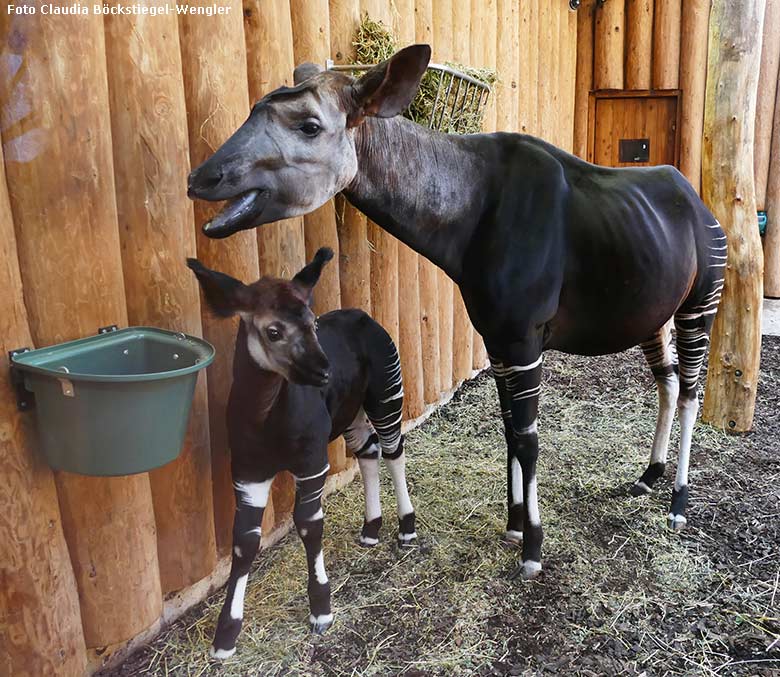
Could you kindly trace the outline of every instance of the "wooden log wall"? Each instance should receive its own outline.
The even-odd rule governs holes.
[[[756,207],[753,168],[753,151],[756,101],[761,50],[756,36],[761,34],[765,0],[746,0],[738,5],[719,0],[713,4],[709,33],[708,68],[705,110],[702,197],[730,238],[723,294],[712,332],[707,384],[702,412],[703,420],[730,432],[745,432],[752,428],[759,371],[761,343],[761,317],[763,290],[763,254],[756,222]]]
[[[764,279],[764,293],[767,298],[780,298],[780,85],[778,81],[780,65],[780,2],[776,0],[767,0],[765,13],[762,54],[758,93],[755,136],[755,156],[754,160],[757,208],[767,211],[767,228],[764,244],[765,270]]]
[[[3,347],[41,346],[92,334],[102,325],[152,324],[203,336],[217,347],[217,360],[199,379],[186,443],[180,459],[151,473],[124,478],[89,478],[49,472],[31,445],[31,415],[17,413],[7,381],[0,394],[4,409],[0,493],[4,589],[0,595],[0,618],[17,640],[0,648],[0,665],[19,675],[79,675],[121,655],[123,643],[140,634],[151,636],[176,606],[162,601],[171,593],[194,604],[217,581],[229,552],[234,505],[224,420],[237,322],[213,317],[200,298],[183,258],[196,255],[207,265],[249,282],[263,275],[292,276],[320,245],[333,246],[339,263],[327,267],[314,301],[317,312],[355,305],[371,312],[399,342],[405,379],[406,419],[415,419],[486,362],[486,354],[448,277],[344,203],[329,203],[314,214],[216,240],[205,239],[200,228],[220,206],[186,200],[186,173],[210,155],[246,118],[250,104],[281,84],[291,84],[294,65],[303,61],[349,60],[353,31],[362,10],[391,27],[401,43],[432,42],[435,60],[496,67],[500,77],[486,112],[484,129],[536,133],[568,149],[573,145],[577,14],[540,0],[228,0],[229,13],[215,16],[160,16],[57,17],[11,20],[2,13],[3,48],[21,63],[18,76],[0,83],[0,117],[9,199],[4,203],[5,180],[0,172],[0,227],[3,286],[0,301]],[[263,537],[289,522],[295,488],[288,474],[277,477],[263,524]],[[329,450],[333,474],[350,468],[342,443]]]

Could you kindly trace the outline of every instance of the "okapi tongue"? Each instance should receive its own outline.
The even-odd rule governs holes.
[[[204,234],[211,238],[221,238],[226,237],[238,231],[255,226],[254,219],[262,212],[265,201],[260,198],[261,194],[260,190],[252,190],[228,202],[222,210],[207,223],[203,227]]]

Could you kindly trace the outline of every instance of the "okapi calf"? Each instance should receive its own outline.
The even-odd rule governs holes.
[[[323,516],[321,501],[328,469],[327,443],[343,434],[348,447],[358,460],[365,490],[365,518],[359,542],[365,546],[377,545],[382,520],[379,491],[379,451],[390,471],[397,501],[400,545],[409,545],[415,538],[415,515],[406,486],[404,449],[401,428],[403,389],[398,353],[392,340],[384,329],[361,310],[339,310],[315,318],[309,303],[323,267],[334,255],[325,247],[291,280],[263,278],[249,286],[227,275],[207,269],[195,259],[188,259],[211,309],[222,318],[238,314],[241,319],[235,349],[232,386],[227,407],[227,421],[236,503],[233,537],[233,555],[225,602],[220,615],[210,655],[222,659],[233,654],[242,623],[244,598],[250,567],[260,545],[262,517],[274,476],[285,469],[295,476],[296,492],[293,519],[306,551],[308,566],[309,623],[313,631],[321,634],[332,624],[330,589],[322,552]]]
[[[356,80],[340,72],[320,72],[312,63],[297,67],[294,87],[280,87],[256,103],[248,119],[215,154],[190,174],[190,197],[230,203],[203,228],[206,235],[215,238],[314,210],[339,191],[377,224],[440,267],[459,287],[469,315],[490,353],[505,427],[508,516],[505,538],[522,544],[522,561],[515,572],[529,579],[541,570],[542,527],[537,495],[537,416],[544,351],[551,349],[582,355],[608,354],[642,345],[659,387],[660,407],[649,467],[634,485],[633,494],[648,493],[664,469],[675,406],[679,412],[681,429],[677,474],[668,518],[671,528],[680,529],[686,523],[689,453],[698,409],[697,384],[721,290],[728,254],[725,232],[684,177],[673,167],[606,168],[590,164],[540,139],[521,134],[501,133],[456,136],[438,133],[399,116],[412,100],[431,56],[428,45],[413,45],[400,51]],[[677,332],[676,355],[666,326],[673,319]]]

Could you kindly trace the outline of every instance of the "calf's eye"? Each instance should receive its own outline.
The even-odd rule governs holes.
[[[314,137],[318,135],[321,129],[320,125],[315,122],[311,121],[305,121],[301,127],[301,131],[306,135],[310,137]]]
[[[266,333],[269,339],[273,342],[279,341],[282,337],[282,332],[276,327],[271,326],[267,328]]]

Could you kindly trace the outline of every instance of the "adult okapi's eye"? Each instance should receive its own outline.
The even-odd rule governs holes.
[[[283,333],[280,327],[275,325],[271,325],[266,329],[266,333],[270,341],[275,342],[281,340],[283,337]]]
[[[315,137],[320,133],[321,129],[320,125],[316,122],[310,120],[303,123],[300,128],[302,132],[306,135],[310,137]]]

